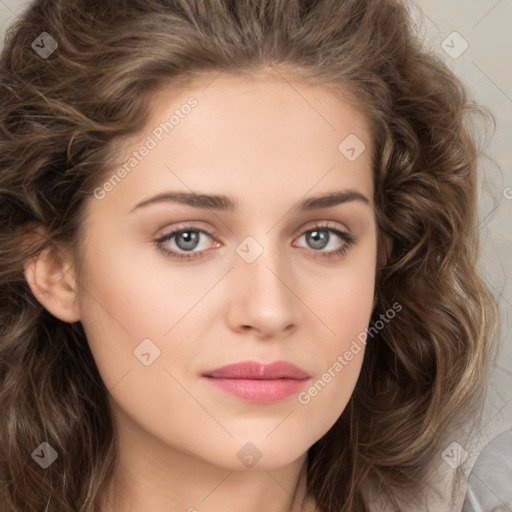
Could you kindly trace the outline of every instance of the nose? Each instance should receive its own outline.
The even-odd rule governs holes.
[[[289,336],[299,325],[301,318],[300,301],[297,292],[297,282],[294,278],[291,266],[286,264],[285,254],[278,254],[277,250],[272,252],[266,247],[256,260],[250,263],[236,256],[234,269],[231,274],[228,311],[227,320],[230,328],[239,333],[252,332],[260,339],[275,339]]]

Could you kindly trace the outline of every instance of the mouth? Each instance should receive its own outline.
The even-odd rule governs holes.
[[[269,364],[264,364],[253,361],[245,361],[240,363],[224,366],[211,371],[205,372],[202,376],[208,383],[221,390],[246,400],[258,403],[270,403],[279,401],[299,392],[310,378],[309,374],[304,370],[290,363],[283,361],[279,361]]]

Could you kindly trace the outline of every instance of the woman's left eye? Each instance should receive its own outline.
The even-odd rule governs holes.
[[[347,232],[325,225],[319,225],[307,230],[300,238],[304,237],[313,249],[318,253],[318,249],[325,249],[331,242],[332,237],[329,233],[334,233],[335,237],[342,241],[341,246],[335,249],[321,253],[320,257],[330,259],[343,256],[356,242],[356,238]]]
[[[154,241],[159,250],[171,257],[180,260],[191,260],[202,256],[206,249],[195,251],[200,245],[200,240],[204,234],[211,239],[213,235],[205,230],[190,226],[174,230]],[[319,225],[306,230],[299,238],[299,239],[304,237],[314,252],[321,252],[319,257],[330,259],[341,256],[347,252],[349,248],[355,244],[356,240],[354,236],[344,231],[324,225]],[[338,239],[342,241],[341,247],[328,251],[322,251],[332,242],[332,238],[331,234],[334,234],[334,240]],[[217,247],[221,245],[216,241]],[[169,245],[169,241],[174,242]]]

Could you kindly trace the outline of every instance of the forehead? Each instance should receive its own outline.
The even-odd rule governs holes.
[[[205,130],[220,128],[225,132],[231,131],[233,135],[255,133],[261,137],[265,132],[273,137],[280,128],[280,136],[299,141],[303,138],[322,136],[331,141],[351,130],[369,145],[369,126],[366,118],[362,113],[352,95],[341,87],[335,87],[331,84],[321,85],[312,85],[299,80],[268,72],[259,72],[254,74],[235,75],[231,74],[206,74],[188,82],[186,87],[177,88],[169,87],[161,89],[155,94],[149,108],[153,115],[143,130],[146,134],[163,120],[169,120],[174,112],[179,113],[180,109],[185,107],[188,100],[192,97],[198,104],[190,114],[186,112],[185,118],[191,119],[186,124],[200,133]],[[213,138],[216,133],[212,130],[208,138]],[[173,135],[179,135],[179,129]]]
[[[371,142],[366,118],[355,108],[348,95],[336,94],[330,89],[267,74],[245,76],[218,74],[204,76],[180,88],[168,87],[155,94],[150,105],[150,120],[126,145],[121,161],[128,162],[136,150],[146,144],[152,147],[136,164],[135,172],[130,172],[109,196],[110,200],[134,203],[144,195],[160,192],[162,188],[225,194],[246,200],[259,194],[269,201],[276,196],[291,196],[289,200],[297,200],[309,191],[320,193],[336,188],[356,188],[371,198],[373,189],[371,166]]]

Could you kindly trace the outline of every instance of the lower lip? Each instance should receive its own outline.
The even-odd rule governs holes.
[[[266,380],[246,379],[218,378],[206,377],[206,380],[215,386],[227,392],[252,402],[265,403],[270,403],[279,401],[299,392],[304,386],[307,379],[297,380],[299,379],[282,379]]]

